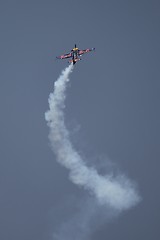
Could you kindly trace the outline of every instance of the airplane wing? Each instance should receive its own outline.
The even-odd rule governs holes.
[[[83,50],[79,50],[78,55],[80,55],[80,56],[84,54],[85,53],[95,50],[95,48],[90,48]]]
[[[55,57],[58,59],[64,59],[72,57],[72,54],[71,53],[67,53],[69,54],[65,54],[60,56]]]

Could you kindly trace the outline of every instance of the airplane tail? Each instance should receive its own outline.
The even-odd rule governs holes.
[[[73,63],[73,65],[76,64],[77,61],[82,60],[79,58],[75,58],[77,59],[73,59],[69,60],[69,63]]]

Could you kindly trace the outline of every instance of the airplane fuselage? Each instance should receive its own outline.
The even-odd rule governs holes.
[[[73,48],[71,52],[72,52],[72,58],[73,64],[74,64],[81,59],[78,57],[79,50],[76,46],[75,44],[75,48]]]

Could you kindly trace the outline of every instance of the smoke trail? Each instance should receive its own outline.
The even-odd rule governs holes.
[[[73,69],[73,65],[69,65],[62,73],[54,85],[54,92],[50,94],[49,99],[49,110],[45,114],[45,118],[50,129],[49,137],[51,144],[53,150],[56,155],[57,161],[65,167],[70,170],[70,178],[72,182],[87,189],[91,194],[95,196],[98,201],[100,205],[104,205],[112,208],[115,210],[121,211],[129,208],[135,205],[140,199],[135,189],[134,184],[130,180],[123,176],[112,177],[112,175],[102,176],[98,174],[97,170],[93,168],[89,168],[85,163],[81,157],[76,151],[70,142],[69,133],[65,126],[64,119],[64,114],[63,110],[65,106],[64,104],[66,87],[69,80],[69,75]]]

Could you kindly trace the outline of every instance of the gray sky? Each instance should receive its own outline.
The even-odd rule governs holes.
[[[53,233],[60,224],[66,222],[72,222],[78,211],[84,207],[82,212],[89,208],[89,202],[85,200],[88,193],[74,185],[68,180],[68,171],[58,165],[49,146],[48,131],[43,113],[48,109],[48,95],[53,89],[53,83],[58,77],[61,71],[68,65],[67,61],[55,61],[55,56],[62,54],[71,50],[76,42],[80,48],[96,47],[96,52],[84,56],[82,61],[77,64],[71,76],[71,82],[68,87],[65,113],[67,126],[70,130],[73,143],[77,150],[83,155],[90,166],[95,165],[101,172],[107,165],[107,159],[110,159],[113,165],[137,183],[140,194],[143,200],[135,207],[108,221],[100,221],[104,216],[101,209],[97,214],[91,230],[91,239],[111,239],[159,240],[160,234],[159,228],[160,216],[159,201],[160,203],[159,182],[160,133],[159,126],[160,119],[159,106],[160,99],[159,94],[160,82],[159,66],[160,34],[160,1],[71,1],[42,0],[22,1],[9,1],[0,0],[0,27],[1,31],[0,46],[0,105],[1,113],[0,144],[1,148],[0,155],[0,239],[5,240],[51,240]]]

